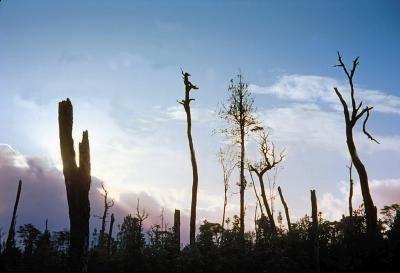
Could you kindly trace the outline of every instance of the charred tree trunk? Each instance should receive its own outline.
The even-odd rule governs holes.
[[[68,99],[59,103],[59,126],[60,144],[63,166],[69,211],[70,225],[70,240],[69,259],[70,270],[75,271],[87,271],[87,255],[89,243],[89,226],[90,210],[89,193],[91,181],[90,166],[90,154],[88,132],[86,131],[83,132],[82,141],[79,145],[79,168],[76,163],[74,145],[74,141],[72,137],[73,117],[73,108],[70,100]]]
[[[180,210],[177,210],[176,208],[174,215],[174,228],[173,230],[176,243],[177,250],[179,251],[180,249]]]
[[[112,234],[113,230],[114,220],[115,222],[114,214],[111,214],[110,224],[108,236],[107,245],[107,252],[109,256],[111,253]]]
[[[191,212],[190,221],[190,245],[195,245],[196,221],[197,194],[198,188],[198,174],[196,158],[195,153],[191,131],[192,125],[190,105],[190,102],[195,99],[190,98],[190,91],[193,89],[198,89],[198,87],[192,84],[189,80],[190,74],[181,72],[184,76],[185,92],[185,99],[179,102],[184,108],[186,114],[187,120],[187,134],[189,145],[191,162],[192,166],[192,179],[193,177],[192,190]]]
[[[363,124],[363,133],[371,140],[379,144],[379,143],[366,129],[366,124],[368,120],[370,112],[374,107],[365,106],[361,111],[362,101],[357,106],[355,98],[355,93],[353,81],[353,77],[357,66],[359,64],[358,57],[354,59],[352,68],[350,73],[343,62],[341,56],[338,52],[338,58],[339,62],[338,67],[342,67],[348,79],[351,91],[351,101],[352,111],[350,115],[349,107],[337,87],[334,88],[335,92],[339,99],[343,107],[346,127],[346,139],[349,152],[351,156],[352,162],[358,172],[365,210],[367,227],[367,231],[370,237],[375,239],[378,235],[377,209],[373,202],[370,192],[367,172],[365,167],[358,155],[353,136],[353,127],[357,124],[358,120],[366,114]]]
[[[7,238],[6,244],[5,253],[10,253],[15,246],[15,229],[16,223],[17,211],[19,203],[22,186],[22,182],[20,179],[18,183],[17,193],[14,205],[13,213]]]
[[[319,240],[318,219],[318,215],[317,200],[315,190],[311,190],[311,194],[312,212],[312,235],[311,235],[313,243],[314,261],[314,268],[315,272],[320,272],[320,268],[319,247]]]
[[[291,223],[290,219],[289,210],[287,204],[284,199],[282,191],[280,186],[278,186],[278,190],[282,204],[283,204],[285,211],[286,218],[287,220],[288,230],[290,233],[291,229]]]

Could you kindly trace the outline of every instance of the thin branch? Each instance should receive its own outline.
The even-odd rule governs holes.
[[[363,131],[365,135],[367,135],[368,138],[373,141],[377,143],[378,144],[379,144],[381,143],[377,141],[371,134],[366,131],[366,124],[368,120],[369,116],[369,110],[371,109],[367,108],[366,108],[367,109],[366,111],[367,115],[364,121],[363,126]]]

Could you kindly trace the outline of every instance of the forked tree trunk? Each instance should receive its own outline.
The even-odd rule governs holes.
[[[291,223],[290,219],[289,210],[286,202],[285,201],[282,191],[280,186],[278,186],[278,190],[282,204],[283,204],[285,211],[286,218],[287,220],[288,230],[290,233],[291,229]]]
[[[90,154],[88,132],[86,131],[83,132],[82,141],[79,145],[79,167],[77,166],[75,157],[74,142],[72,137],[73,117],[73,108],[70,100],[68,99],[59,103],[59,126],[60,144],[63,166],[69,211],[70,225],[70,238],[69,259],[70,270],[75,271],[87,271],[87,255],[89,243],[89,223],[90,213],[89,192],[91,183],[90,164]]]
[[[6,244],[5,253],[10,253],[15,246],[15,229],[16,223],[17,211],[19,203],[22,186],[22,182],[23,181],[19,180],[18,185],[16,197],[14,205],[13,213],[7,238]],[[0,243],[1,245],[1,240]]]
[[[318,219],[318,215],[317,200],[315,190],[311,190],[311,194],[312,212],[312,236],[314,257],[314,268],[315,272],[320,272],[320,267],[319,246],[319,240]]]

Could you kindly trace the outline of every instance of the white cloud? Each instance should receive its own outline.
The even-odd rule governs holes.
[[[395,178],[391,179],[372,179],[369,183],[371,194],[375,205],[378,209],[378,211],[386,205],[390,205],[396,203],[400,203],[400,178]],[[343,214],[348,215],[348,206],[349,186],[348,182],[341,181],[338,186],[339,192],[339,196],[335,197],[333,193],[324,193],[319,203],[319,209],[327,219],[334,220],[340,219]],[[357,209],[362,203],[362,196],[359,182],[354,184],[353,201],[353,209]]]
[[[270,86],[263,87],[255,85],[249,85],[253,93],[272,95],[285,100],[301,102],[320,102],[327,103],[332,109],[341,110],[341,106],[339,100],[336,95],[333,88],[337,86],[345,98],[349,98],[348,85],[333,78],[313,75],[301,75],[296,74],[292,75],[284,75],[275,83]],[[356,86],[356,95],[358,100],[363,100],[366,104],[374,106],[374,110],[385,113],[400,114],[400,97],[388,94],[379,90],[372,90],[363,88]]]

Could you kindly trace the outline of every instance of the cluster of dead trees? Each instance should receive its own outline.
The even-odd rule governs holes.
[[[261,210],[261,218],[267,219],[273,234],[278,233],[273,213],[273,197],[271,193],[275,188],[275,180],[268,196],[265,181],[266,175],[273,171],[277,171],[279,165],[285,159],[285,150],[277,152],[274,143],[269,140],[269,134],[256,117],[254,99],[250,92],[248,84],[244,82],[241,73],[237,82],[231,81],[228,89],[229,95],[227,102],[223,104],[219,112],[220,117],[228,126],[220,131],[232,142],[227,149],[221,149],[218,158],[223,170],[224,196],[222,223],[222,235],[226,218],[226,210],[231,176],[236,168],[239,173],[240,214],[239,219],[239,239],[244,245],[245,239],[245,191],[248,184],[245,172],[248,171],[257,201],[256,207]],[[89,192],[91,184],[91,167],[88,131],[84,131],[79,146],[79,164],[77,164],[72,134],[73,124],[73,107],[71,101],[68,99],[59,103],[58,113],[60,145],[69,211],[70,227],[69,266],[72,271],[87,271],[87,265],[89,242],[89,227],[90,209]],[[372,107],[367,106],[362,108],[363,102],[356,103],[353,79],[359,62],[357,57],[354,62],[350,71],[342,60],[342,56],[338,54],[338,67],[342,68],[347,77],[350,88],[351,110],[338,88],[333,88],[343,107],[346,129],[347,146],[351,157],[350,176],[349,212],[351,218],[353,210],[352,205],[353,181],[351,170],[354,165],[359,177],[365,210],[368,235],[372,238],[377,238],[379,234],[378,227],[377,210],[373,202],[369,189],[367,172],[365,167],[358,155],[353,136],[353,130],[360,119],[365,115],[362,129],[366,136],[373,141],[379,143],[371,134],[367,132],[366,126]],[[185,93],[185,98],[177,102],[184,107],[187,119],[187,135],[189,146],[192,169],[192,193],[190,223],[190,245],[194,245],[196,241],[196,218],[197,196],[199,183],[198,170],[192,134],[192,124],[190,103],[195,100],[191,96],[191,91],[200,89],[189,80],[190,74],[182,71]],[[106,230],[106,224],[110,211],[114,204],[113,200],[109,201],[108,190],[102,184],[104,200],[104,212],[101,218],[101,227],[99,237],[99,246],[105,248],[110,253],[113,229],[115,218],[111,213],[108,234]],[[319,271],[320,266],[319,260],[318,214],[316,192],[312,189],[311,194],[312,214],[312,238],[314,250],[315,270]],[[16,215],[23,182],[19,181],[15,205],[6,243],[5,253],[10,252],[15,245],[15,235]],[[256,139],[259,150],[259,160],[254,161],[249,160],[246,155],[246,143],[251,135],[256,135]],[[180,210],[175,210],[173,229],[179,250],[180,244]],[[292,225],[290,220],[289,209],[283,195],[282,188],[278,187],[279,196],[285,210],[288,232],[291,232]],[[141,228],[143,222],[148,216],[144,211],[140,212],[138,201],[137,216]],[[253,177],[253,173],[258,181],[258,187]]]

